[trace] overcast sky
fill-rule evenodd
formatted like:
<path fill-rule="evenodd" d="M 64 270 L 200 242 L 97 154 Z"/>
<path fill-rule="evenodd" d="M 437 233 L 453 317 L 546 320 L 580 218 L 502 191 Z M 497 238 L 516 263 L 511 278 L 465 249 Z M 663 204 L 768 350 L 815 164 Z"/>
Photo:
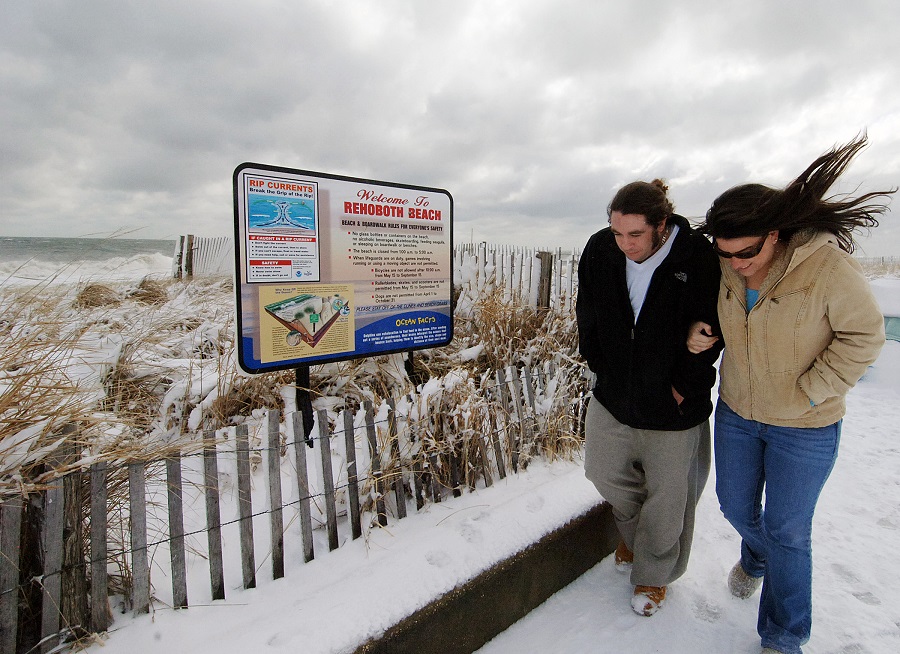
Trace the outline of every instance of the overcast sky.
<path fill-rule="evenodd" d="M 867 129 L 870 142 L 835 191 L 880 190 L 900 185 L 900 10 L 895 0 L 714 0 L 649 1 L 481 0 L 248 1 L 238 2 L 86 0 L 82 1 L 0 0 L 0 217 L 0 235 L 86 236 L 126 231 L 139 238 L 172 238 L 188 233 L 211 236 L 233 234 L 232 173 L 241 162 L 250 162 L 446 189 L 455 198 L 454 240 L 579 248 L 606 220 L 605 208 L 616 188 L 635 179 L 666 178 L 678 212 L 700 217 L 719 193 L 746 180 L 783 186 L 820 154 Z M 900 255 L 900 210 L 895 210 L 862 245 L 865 255 Z"/>

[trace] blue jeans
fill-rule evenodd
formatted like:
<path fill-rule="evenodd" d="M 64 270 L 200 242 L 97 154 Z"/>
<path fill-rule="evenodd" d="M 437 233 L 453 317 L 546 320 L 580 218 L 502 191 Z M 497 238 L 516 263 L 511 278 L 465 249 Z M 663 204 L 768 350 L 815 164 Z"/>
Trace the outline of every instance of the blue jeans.
<path fill-rule="evenodd" d="M 764 647 L 770 647 L 786 654 L 801 653 L 801 646 L 810 638 L 812 603 L 812 570 L 811 539 L 813 514 L 821 491 L 835 463 L 840 438 L 841 422 L 820 428 L 802 428 L 780 427 L 744 419 L 719 400 L 715 416 L 715 438 L 716 490 L 722 512 L 742 537 L 740 563 L 750 576 L 764 577 L 759 609 L 758 630 Z M 765 508 L 761 504 L 765 489 Z"/>

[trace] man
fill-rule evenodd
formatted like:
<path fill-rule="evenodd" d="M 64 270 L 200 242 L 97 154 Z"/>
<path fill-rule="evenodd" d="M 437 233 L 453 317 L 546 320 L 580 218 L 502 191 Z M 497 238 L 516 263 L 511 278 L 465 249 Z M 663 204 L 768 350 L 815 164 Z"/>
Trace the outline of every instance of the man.
<path fill-rule="evenodd" d="M 620 189 L 608 207 L 609 227 L 592 235 L 579 262 L 579 292 L 576 306 L 580 351 L 596 378 L 586 420 L 585 473 L 612 507 L 621 538 L 615 557 L 617 569 L 631 570 L 632 607 L 639 615 L 652 616 L 664 602 L 668 585 L 684 573 L 690 553 L 696 503 L 708 478 L 710 449 L 708 419 L 712 410 L 710 392 L 717 376 L 714 366 L 722 344 L 700 354 L 691 354 L 686 347 L 688 328 L 699 319 L 717 329 L 716 306 L 720 274 L 719 263 L 708 239 L 691 229 L 686 219 L 675 214 L 663 181 L 633 182 Z"/>

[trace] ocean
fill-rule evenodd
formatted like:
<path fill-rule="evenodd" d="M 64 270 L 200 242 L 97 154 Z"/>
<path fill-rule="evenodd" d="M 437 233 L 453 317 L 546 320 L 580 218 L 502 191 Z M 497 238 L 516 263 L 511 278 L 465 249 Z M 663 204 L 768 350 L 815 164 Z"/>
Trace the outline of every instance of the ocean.
<path fill-rule="evenodd" d="M 159 277 L 171 274 L 176 240 L 105 238 L 0 237 L 0 284 L 52 281 L 65 282 L 77 282 L 89 278 L 138 280 L 148 275 Z"/>

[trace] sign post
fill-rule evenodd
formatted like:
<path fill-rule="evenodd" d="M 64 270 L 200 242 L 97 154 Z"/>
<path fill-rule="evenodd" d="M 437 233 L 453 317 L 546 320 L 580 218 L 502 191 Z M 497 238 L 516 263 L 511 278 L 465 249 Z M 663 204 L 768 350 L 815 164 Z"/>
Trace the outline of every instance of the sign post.
<path fill-rule="evenodd" d="M 238 363 L 243 373 L 254 374 L 336 361 L 447 345 L 452 340 L 452 196 L 445 190 L 368 180 L 244 162 L 234 171 L 235 256 Z"/>

